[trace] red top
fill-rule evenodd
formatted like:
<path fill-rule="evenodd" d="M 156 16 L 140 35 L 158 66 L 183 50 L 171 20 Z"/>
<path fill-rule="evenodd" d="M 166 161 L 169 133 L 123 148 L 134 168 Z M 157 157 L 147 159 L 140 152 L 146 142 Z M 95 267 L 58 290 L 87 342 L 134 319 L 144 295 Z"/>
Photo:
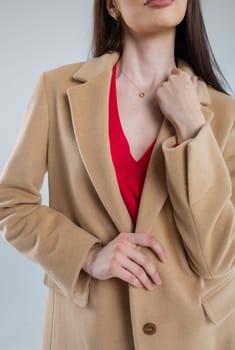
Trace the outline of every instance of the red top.
<path fill-rule="evenodd" d="M 121 194 L 134 223 L 136 222 L 139 204 L 140 199 L 148 164 L 151 154 L 153 148 L 157 138 L 153 142 L 138 161 L 134 159 L 131 153 L 128 141 L 124 133 L 119 116 L 118 109 L 116 89 L 116 63 L 113 67 L 113 71 L 111 80 L 109 102 L 109 130 L 110 150 Z"/>

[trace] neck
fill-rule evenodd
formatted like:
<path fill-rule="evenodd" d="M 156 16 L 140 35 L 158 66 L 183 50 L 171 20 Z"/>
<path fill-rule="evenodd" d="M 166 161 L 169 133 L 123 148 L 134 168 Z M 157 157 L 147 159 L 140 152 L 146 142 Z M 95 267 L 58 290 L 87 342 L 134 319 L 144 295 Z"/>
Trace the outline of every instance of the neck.
<path fill-rule="evenodd" d="M 126 73 L 130 79 L 140 86 L 147 89 L 151 86 L 157 86 L 167 79 L 172 68 L 176 67 L 176 64 L 174 56 L 175 34 L 175 30 L 171 30 L 152 35 L 138 36 L 128 33 L 125 38 L 123 52 L 121 57 L 117 65 L 117 77 L 120 77 L 122 71 Z"/>

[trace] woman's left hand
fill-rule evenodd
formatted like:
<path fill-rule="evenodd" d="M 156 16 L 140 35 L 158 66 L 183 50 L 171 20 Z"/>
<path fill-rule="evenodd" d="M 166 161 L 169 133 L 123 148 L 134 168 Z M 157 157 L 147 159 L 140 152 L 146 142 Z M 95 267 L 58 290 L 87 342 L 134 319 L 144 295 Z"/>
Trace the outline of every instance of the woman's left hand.
<path fill-rule="evenodd" d="M 197 78 L 195 75 L 191 77 L 188 73 L 178 68 L 173 68 L 168 78 L 168 80 L 163 82 L 161 86 L 157 89 L 156 96 L 159 107 L 164 115 L 171 123 L 174 127 L 176 131 L 177 142 L 180 143 L 194 136 L 206 122 L 203 114 L 201 110 L 200 102 L 197 95 Z"/>

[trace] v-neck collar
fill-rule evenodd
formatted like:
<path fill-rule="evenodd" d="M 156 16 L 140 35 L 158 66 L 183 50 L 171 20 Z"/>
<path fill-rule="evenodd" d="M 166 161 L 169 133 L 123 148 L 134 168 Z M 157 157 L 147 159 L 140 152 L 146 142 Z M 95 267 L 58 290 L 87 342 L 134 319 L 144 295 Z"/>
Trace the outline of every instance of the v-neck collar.
<path fill-rule="evenodd" d="M 138 160 L 135 159 L 131 152 L 130 146 L 127 138 L 125 134 L 124 130 L 122 126 L 119 112 L 117 96 L 116 81 L 116 71 L 117 63 L 115 63 L 113 67 L 113 73 L 112 80 L 113 78 L 114 95 L 115 97 L 113 103 L 114 101 L 114 104 L 117 120 L 119 127 L 124 143 L 126 147 L 127 153 L 132 162 L 137 166 L 141 164 L 142 166 L 143 161 L 147 161 L 149 158 L 152 150 L 156 141 L 157 141 L 157 136 L 155 139 L 148 147 L 142 155 Z"/>

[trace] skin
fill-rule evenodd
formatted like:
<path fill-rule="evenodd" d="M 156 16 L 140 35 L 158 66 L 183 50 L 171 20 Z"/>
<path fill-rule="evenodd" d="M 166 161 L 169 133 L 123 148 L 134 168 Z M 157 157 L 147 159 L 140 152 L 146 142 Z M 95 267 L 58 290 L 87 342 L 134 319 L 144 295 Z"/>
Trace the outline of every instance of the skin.
<path fill-rule="evenodd" d="M 175 129 L 177 142 L 181 143 L 189 138 L 194 137 L 199 130 L 206 122 L 201 109 L 196 90 L 197 86 L 197 76 L 190 77 L 188 73 L 183 71 L 177 67 L 174 56 L 176 25 L 182 21 L 186 12 L 188 0 L 175 0 L 171 6 L 159 9 L 144 6 L 145 0 L 106 0 L 107 9 L 111 16 L 117 15 L 124 29 L 124 45 L 123 54 L 117 65 L 117 89 L 119 93 L 120 100 L 122 100 L 122 90 L 125 95 L 124 101 L 131 101 L 134 97 L 134 87 L 130 85 L 126 90 L 127 82 L 123 71 L 138 85 L 146 89 L 153 88 L 145 104 L 141 101 L 142 105 L 138 107 L 139 99 L 134 101 L 135 111 L 135 125 L 139 125 L 137 130 L 133 125 L 128 129 L 133 131 L 128 135 L 135 145 L 138 141 L 137 134 L 141 130 L 141 139 L 147 139 L 154 125 L 158 125 L 162 115 L 169 120 Z M 166 262 L 166 255 L 164 248 L 155 236 L 143 233 L 130 233 L 122 232 L 113 240 L 103 247 L 96 246 L 91 248 L 83 265 L 83 269 L 92 276 L 98 279 L 103 280 L 114 277 L 118 277 L 136 287 L 144 287 L 149 290 L 153 289 L 156 284 L 160 284 L 161 280 L 158 271 L 149 258 L 135 247 L 141 246 L 148 247 L 153 250 L 161 262 Z M 120 115 L 128 116 L 127 111 L 128 107 L 123 101 Z M 150 128 L 141 128 L 141 122 L 147 123 Z M 147 130 L 145 136 L 142 130 Z"/>

